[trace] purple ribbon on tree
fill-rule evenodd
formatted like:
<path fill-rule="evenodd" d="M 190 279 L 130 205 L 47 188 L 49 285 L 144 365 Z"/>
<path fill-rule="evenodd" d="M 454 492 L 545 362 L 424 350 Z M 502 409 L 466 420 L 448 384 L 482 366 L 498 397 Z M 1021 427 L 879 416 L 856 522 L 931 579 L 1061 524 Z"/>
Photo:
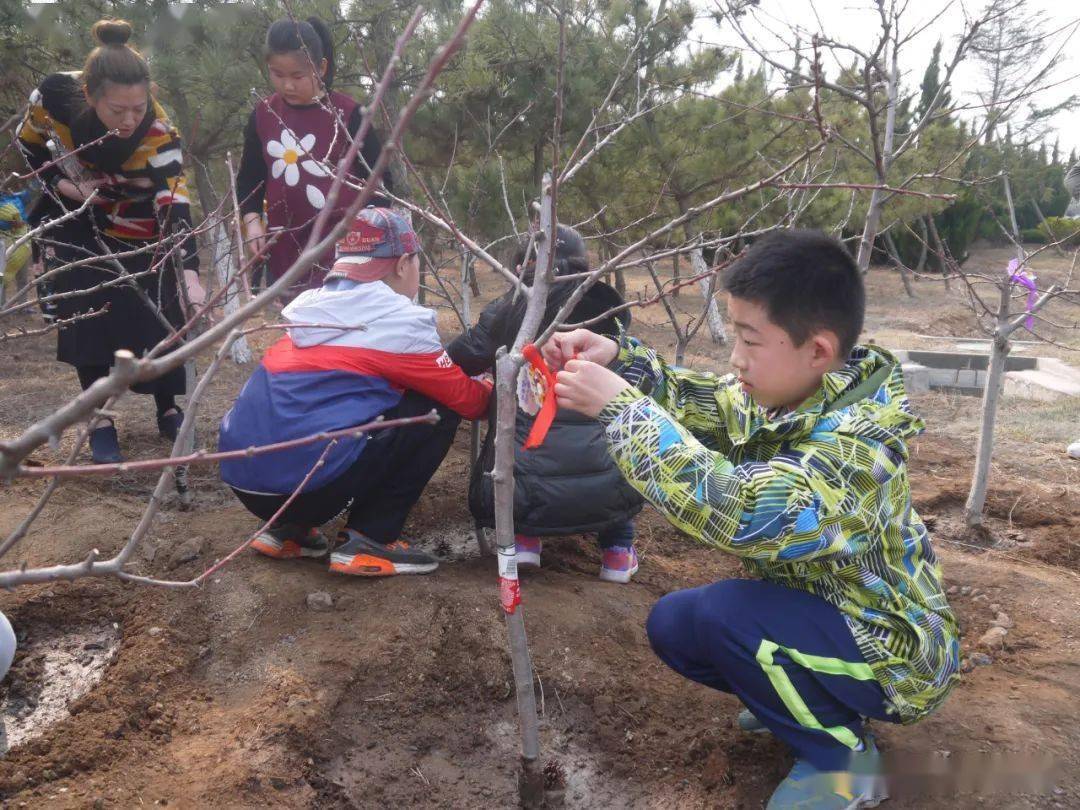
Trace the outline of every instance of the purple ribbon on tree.
<path fill-rule="evenodd" d="M 1025 328 L 1029 331 L 1033 331 L 1034 323 L 1034 318 L 1031 313 L 1038 296 L 1038 291 L 1035 282 L 1035 277 L 1019 269 L 1019 263 L 1018 259 L 1012 259 L 1009 264 L 1007 269 L 1010 274 L 1010 283 L 1019 284 L 1027 288 L 1028 292 L 1026 307 L 1028 315 L 1024 322 Z"/>

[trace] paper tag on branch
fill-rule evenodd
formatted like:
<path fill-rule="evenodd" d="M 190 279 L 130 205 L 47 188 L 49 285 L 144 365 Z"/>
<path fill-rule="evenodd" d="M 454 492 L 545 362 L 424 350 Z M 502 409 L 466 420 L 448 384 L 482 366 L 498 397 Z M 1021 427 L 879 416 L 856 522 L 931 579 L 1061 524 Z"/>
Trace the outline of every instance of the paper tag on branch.
<path fill-rule="evenodd" d="M 530 416 L 534 416 L 539 413 L 548 394 L 546 382 L 542 373 L 530 364 L 526 364 L 519 370 L 517 384 L 517 394 L 519 407 Z"/>

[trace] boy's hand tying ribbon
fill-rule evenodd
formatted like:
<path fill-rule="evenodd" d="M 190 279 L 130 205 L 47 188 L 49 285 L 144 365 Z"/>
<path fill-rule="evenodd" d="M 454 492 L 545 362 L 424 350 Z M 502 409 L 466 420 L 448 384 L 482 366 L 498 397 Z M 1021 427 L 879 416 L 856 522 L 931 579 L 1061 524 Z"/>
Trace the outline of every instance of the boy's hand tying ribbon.
<path fill-rule="evenodd" d="M 591 417 L 596 418 L 607 403 L 623 390 L 631 387 L 627 381 L 599 363 L 584 359 L 572 359 L 566 362 L 562 370 L 557 374 L 555 390 L 559 407 L 572 409 Z M 600 338 L 607 341 L 617 348 L 615 343 L 606 338 Z M 612 352 L 611 359 L 615 358 Z"/>
<path fill-rule="evenodd" d="M 566 333 L 555 333 L 544 345 L 542 349 L 543 357 L 549 368 L 555 371 L 561 370 L 570 359 L 588 360 L 605 366 L 610 364 L 618 354 L 618 344 L 613 340 L 585 329 L 577 329 Z"/>

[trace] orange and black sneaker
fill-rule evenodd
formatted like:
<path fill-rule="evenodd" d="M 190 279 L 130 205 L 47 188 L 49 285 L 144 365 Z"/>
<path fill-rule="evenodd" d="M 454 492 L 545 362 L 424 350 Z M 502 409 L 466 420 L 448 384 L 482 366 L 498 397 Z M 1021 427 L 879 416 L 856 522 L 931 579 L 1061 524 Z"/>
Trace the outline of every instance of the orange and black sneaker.
<path fill-rule="evenodd" d="M 283 525 L 263 530 L 250 545 L 254 550 L 264 555 L 278 559 L 293 559 L 303 557 L 321 557 L 326 555 L 330 548 L 329 540 L 316 528 L 306 528 L 293 525 Z"/>
<path fill-rule="evenodd" d="M 404 574 L 425 574 L 434 571 L 438 565 L 438 560 L 429 554 L 411 549 L 407 543 L 399 540 L 385 545 L 377 542 L 354 530 L 348 529 L 338 534 L 341 543 L 330 556 L 330 570 L 348 575 L 377 577 Z"/>

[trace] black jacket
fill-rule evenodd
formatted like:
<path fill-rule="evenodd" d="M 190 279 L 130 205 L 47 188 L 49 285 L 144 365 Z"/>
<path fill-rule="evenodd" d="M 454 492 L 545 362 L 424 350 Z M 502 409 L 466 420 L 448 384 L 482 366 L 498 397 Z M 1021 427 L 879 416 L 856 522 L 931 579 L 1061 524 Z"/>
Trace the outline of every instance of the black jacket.
<path fill-rule="evenodd" d="M 570 411 L 559 411 L 542 446 L 525 452 L 522 447 L 534 419 L 518 408 L 515 435 L 515 532 L 533 535 L 558 535 L 597 531 L 632 518 L 641 508 L 644 500 L 626 482 L 610 457 L 602 427 L 595 420 Z M 493 368 L 498 348 L 512 345 L 524 315 L 526 303 L 523 297 L 514 302 L 512 291 L 487 305 L 475 326 L 454 340 L 447 349 L 452 360 L 472 376 Z M 474 517 L 484 526 L 494 526 L 494 488 L 489 472 L 493 468 L 496 415 L 496 397 L 491 398 L 488 427 L 470 485 L 469 504 Z M 586 321 L 622 303 L 621 297 L 611 286 L 597 282 L 573 310 L 569 323 Z M 555 284 L 551 291 L 541 328 L 550 323 L 574 289 L 574 284 Z M 629 313 L 623 312 L 589 328 L 600 333 L 614 336 L 621 321 L 624 328 L 629 325 Z"/>

